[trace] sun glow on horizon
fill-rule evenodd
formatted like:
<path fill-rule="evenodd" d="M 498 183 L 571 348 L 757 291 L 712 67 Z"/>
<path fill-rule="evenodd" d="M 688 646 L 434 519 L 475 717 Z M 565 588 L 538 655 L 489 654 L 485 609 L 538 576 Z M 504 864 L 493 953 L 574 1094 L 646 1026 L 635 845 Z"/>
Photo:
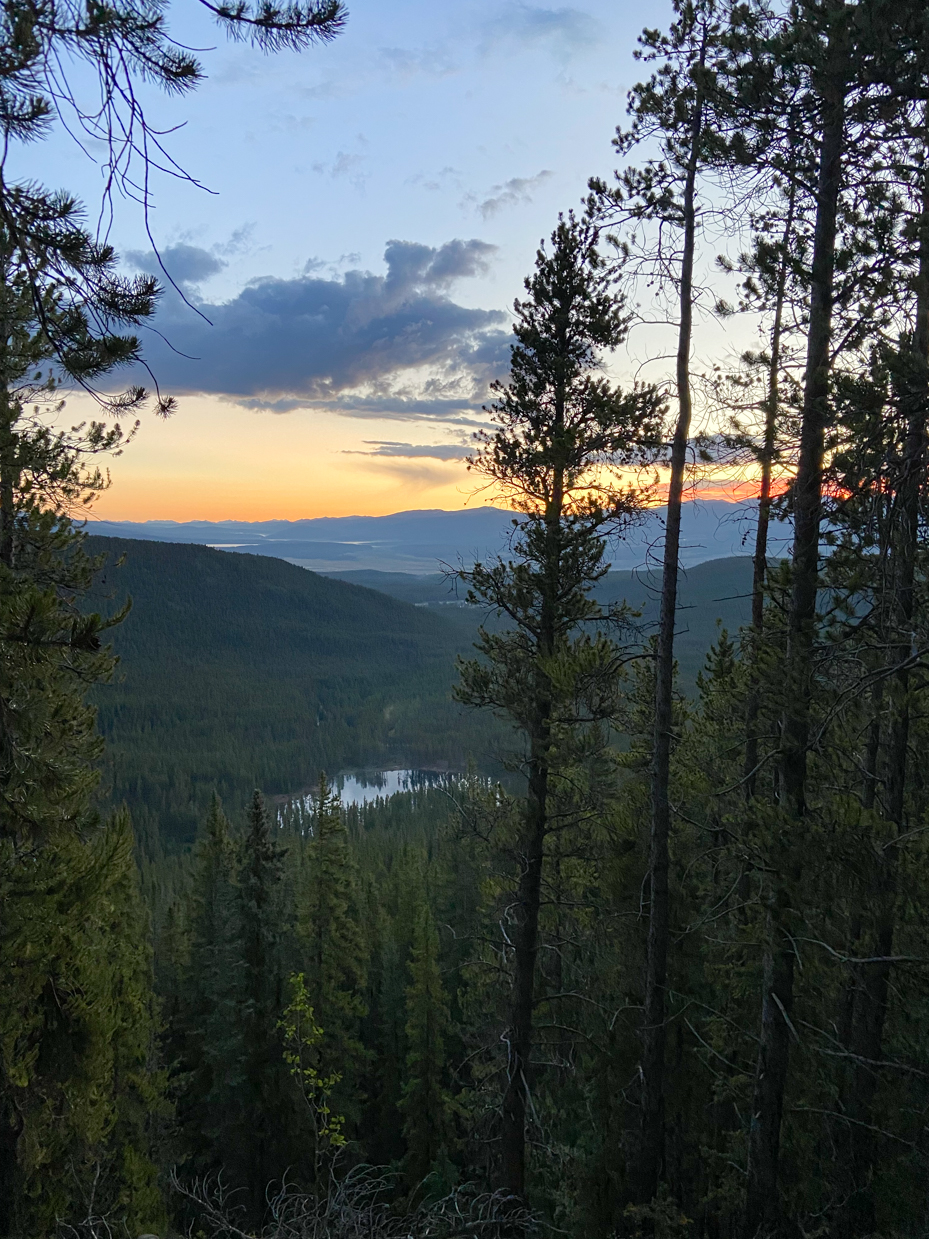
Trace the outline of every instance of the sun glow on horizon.
<path fill-rule="evenodd" d="M 90 521 L 292 520 L 357 515 L 379 516 L 414 509 L 458 510 L 509 504 L 486 489 L 458 454 L 466 452 L 466 428 L 410 419 L 349 417 L 335 411 L 299 410 L 286 414 L 260 413 L 210 395 L 183 398 L 179 412 L 167 422 L 145 417 L 136 440 L 109 465 L 112 483 L 90 511 Z M 758 498 L 759 483 L 755 467 L 724 464 L 702 467 L 684 497 L 739 503 Z M 662 506 L 667 490 L 660 472 L 639 476 L 649 507 Z M 82 397 L 71 397 L 61 423 L 94 414 Z M 424 455 L 434 444 L 437 455 Z M 775 490 L 782 491 L 786 483 L 782 478 Z"/>
<path fill-rule="evenodd" d="M 326 411 L 296 411 L 282 415 L 252 411 L 214 396 L 184 397 L 177 414 L 165 422 L 146 417 L 134 442 L 109 465 L 112 483 L 93 506 L 91 519 L 146 521 L 305 519 L 324 516 L 381 515 L 412 508 L 459 509 L 484 503 L 463 460 L 376 454 L 371 443 L 405 441 L 436 444 L 446 428 L 423 422 L 352 418 Z M 449 427 L 442 449 L 461 442 L 457 428 Z M 66 419 L 85 411 L 79 398 L 71 399 Z"/>

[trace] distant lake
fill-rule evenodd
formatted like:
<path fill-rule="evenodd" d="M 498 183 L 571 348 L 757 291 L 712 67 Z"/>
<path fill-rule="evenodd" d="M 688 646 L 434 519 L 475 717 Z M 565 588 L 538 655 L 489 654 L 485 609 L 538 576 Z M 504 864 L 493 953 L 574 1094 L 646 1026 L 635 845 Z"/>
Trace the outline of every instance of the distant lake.
<path fill-rule="evenodd" d="M 393 769 L 389 770 L 356 769 L 342 772 L 331 781 L 344 807 L 360 806 L 397 795 L 428 788 L 446 787 L 450 789 L 458 785 L 465 776 L 459 771 L 428 769 Z M 313 792 L 306 790 L 293 795 L 273 797 L 277 807 L 277 818 L 279 825 L 286 825 L 303 833 L 312 833 L 312 821 L 315 814 L 315 797 Z"/>
<path fill-rule="evenodd" d="M 399 793 L 412 791 L 418 788 L 440 785 L 457 776 L 449 772 L 409 769 L 380 771 L 361 771 L 343 772 L 336 780 L 342 802 L 345 806 L 369 803 L 377 799 L 384 799 Z"/>

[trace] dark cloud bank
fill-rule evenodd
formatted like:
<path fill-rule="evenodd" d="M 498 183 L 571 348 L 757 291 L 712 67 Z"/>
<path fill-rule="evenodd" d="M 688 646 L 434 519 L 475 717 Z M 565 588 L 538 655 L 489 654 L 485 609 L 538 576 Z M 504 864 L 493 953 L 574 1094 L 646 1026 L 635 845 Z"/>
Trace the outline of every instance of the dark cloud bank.
<path fill-rule="evenodd" d="M 226 304 L 211 304 L 198 298 L 197 286 L 226 266 L 220 256 L 187 244 L 166 249 L 161 256 L 174 281 L 203 316 L 197 314 L 169 287 L 155 325 L 168 344 L 153 333 L 145 341 L 146 358 L 163 391 L 219 393 L 280 412 L 308 403 L 333 401 L 342 392 L 349 394 L 338 406 L 361 416 L 384 412 L 430 415 L 454 421 L 454 411 L 481 397 L 488 381 L 507 368 L 509 338 L 504 313 L 463 307 L 449 295 L 456 281 L 485 271 L 494 247 L 477 240 L 454 240 L 438 248 L 395 240 L 385 246 L 386 276 L 353 269 L 336 278 L 324 278 L 310 271 L 294 280 L 270 278 L 254 281 Z M 413 394 L 396 390 L 405 371 L 426 366 L 432 377 Z M 139 270 L 158 270 L 154 254 L 133 253 L 128 257 Z"/>
<path fill-rule="evenodd" d="M 368 451 L 346 450 L 344 454 L 371 456 L 381 458 L 398 458 L 406 460 L 420 458 L 448 461 L 462 461 L 474 452 L 474 447 L 467 444 L 451 445 L 423 445 L 389 441 L 365 441 L 367 446 L 373 449 Z"/>

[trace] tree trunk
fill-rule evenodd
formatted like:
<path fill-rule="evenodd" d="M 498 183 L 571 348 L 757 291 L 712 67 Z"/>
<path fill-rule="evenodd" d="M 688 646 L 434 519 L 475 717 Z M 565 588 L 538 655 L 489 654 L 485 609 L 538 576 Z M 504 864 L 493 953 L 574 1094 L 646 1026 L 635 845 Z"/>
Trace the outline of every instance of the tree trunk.
<path fill-rule="evenodd" d="M 529 1104 L 542 877 L 548 814 L 552 703 L 546 669 L 537 668 L 535 720 L 531 731 L 525 826 L 520 845 L 520 873 L 513 912 L 514 926 L 512 932 L 513 968 L 508 1035 L 507 1085 L 502 1106 L 502 1180 L 504 1189 L 520 1199 L 526 1195 L 526 1117 Z M 548 659 L 555 649 L 555 620 L 560 579 L 564 485 L 563 472 L 556 468 L 551 496 L 546 509 L 546 571 L 536 651 L 539 659 Z M 564 426 L 564 395 L 557 395 L 552 441 L 557 443 Z"/>
<path fill-rule="evenodd" d="M 640 1148 L 634 1193 L 641 1203 L 654 1199 L 662 1174 L 664 1155 L 664 1089 L 666 1026 L 666 992 L 669 916 L 670 759 L 672 739 L 674 643 L 680 551 L 681 510 L 692 409 L 690 374 L 693 315 L 693 272 L 696 237 L 696 178 L 704 120 L 705 100 L 700 87 L 695 102 L 683 199 L 683 246 L 680 273 L 678 341 L 676 375 L 679 412 L 672 442 L 656 660 L 653 754 L 651 768 L 651 823 L 648 868 L 649 914 L 642 1035 Z M 705 56 L 705 43 L 699 61 L 702 70 Z"/>
<path fill-rule="evenodd" d="M 14 488 L 16 477 L 16 444 L 13 428 L 14 411 L 8 393 L 4 389 L 0 393 L 0 562 L 10 569 L 14 565 L 14 533 L 15 529 Z"/>
<path fill-rule="evenodd" d="M 929 172 L 925 171 L 926 149 L 921 200 L 915 322 L 912 344 L 912 381 L 904 396 L 907 426 L 900 480 L 891 513 L 890 546 L 890 574 L 893 665 L 897 668 L 889 683 L 889 720 L 884 771 L 885 815 L 897 837 L 904 832 L 910 714 L 910 672 L 907 664 L 912 652 L 912 630 L 915 603 L 914 590 L 919 528 L 919 502 L 925 479 L 927 419 L 929 412 Z M 898 855 L 893 839 L 876 849 L 868 906 L 875 908 L 874 931 L 862 954 L 877 962 L 857 966 L 853 977 L 854 1001 L 849 1050 L 853 1057 L 845 1106 L 850 1122 L 851 1166 L 854 1193 L 847 1204 L 845 1223 L 848 1235 L 866 1235 L 876 1231 L 875 1206 L 872 1185 L 876 1151 L 873 1131 L 873 1105 L 878 1083 L 877 1063 L 882 1059 L 894 937 Z M 929 106 L 924 124 L 929 138 Z"/>
<path fill-rule="evenodd" d="M 798 468 L 794 486 L 794 540 L 792 558 L 792 593 L 788 629 L 788 689 L 782 731 L 780 774 L 781 799 L 786 818 L 792 819 L 779 873 L 774 873 L 768 905 L 769 928 L 763 972 L 762 1014 L 749 1135 L 748 1174 L 743 1231 L 746 1237 L 775 1230 L 779 1222 L 778 1168 L 781 1124 L 789 1058 L 790 1018 L 793 1000 L 794 948 L 790 933 L 792 887 L 798 875 L 798 847 L 805 810 L 813 645 L 819 565 L 819 542 L 826 425 L 828 421 L 835 255 L 839 194 L 842 180 L 845 121 L 845 87 L 841 21 L 837 15 L 826 52 L 825 87 L 821 93 L 822 127 L 811 273 L 810 310 Z"/>
<path fill-rule="evenodd" d="M 793 235 L 796 185 L 792 182 L 789 189 L 788 209 L 782 239 L 771 338 L 771 350 L 765 406 L 765 425 L 762 451 L 758 519 L 753 557 L 753 570 L 751 624 L 753 645 L 758 645 L 764 626 L 764 592 L 767 568 L 768 538 L 772 497 L 772 476 L 777 437 L 777 422 L 780 403 L 780 373 L 784 310 L 790 246 Z M 756 667 L 751 667 L 751 683 L 746 712 L 746 741 L 744 765 L 745 800 L 750 801 L 755 797 L 759 751 L 757 730 L 760 707 L 760 688 Z M 753 663 L 757 658 L 757 649 L 752 649 Z"/>
<path fill-rule="evenodd" d="M 514 960 L 508 1047 L 507 1086 L 503 1101 L 502 1132 L 503 1187 L 518 1198 L 525 1195 L 526 1163 L 526 1116 L 529 1098 L 535 983 L 539 937 L 538 930 L 548 793 L 547 746 L 546 728 L 543 724 L 532 744 L 525 832 L 521 860 L 522 866 L 514 911 L 515 927 L 512 934 Z"/>

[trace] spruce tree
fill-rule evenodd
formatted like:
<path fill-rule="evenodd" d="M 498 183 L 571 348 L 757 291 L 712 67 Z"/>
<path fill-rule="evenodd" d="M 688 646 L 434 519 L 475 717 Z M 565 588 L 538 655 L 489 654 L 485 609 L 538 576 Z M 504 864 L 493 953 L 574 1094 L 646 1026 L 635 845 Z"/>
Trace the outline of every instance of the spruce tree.
<path fill-rule="evenodd" d="M 408 917 L 412 873 L 404 858 L 395 857 L 388 872 L 366 873 L 361 929 L 367 950 L 365 1013 L 358 1034 L 368 1054 L 361 1086 L 365 1100 L 361 1127 L 363 1131 L 365 1156 L 374 1164 L 398 1163 L 404 1154 L 404 1141 L 398 1117 L 406 1052 L 405 1025 L 406 1021 L 405 992 L 408 982 L 407 961 L 412 926 Z"/>
<path fill-rule="evenodd" d="M 235 855 L 229 825 L 215 793 L 194 852 L 191 889 L 188 897 L 186 957 L 178 968 L 179 1000 L 171 1004 L 171 994 L 165 994 L 168 1015 L 175 1014 L 174 1027 L 169 1026 L 169 1040 L 179 1056 L 174 1066 L 179 1094 L 178 1123 L 184 1155 L 191 1169 L 198 1173 L 214 1173 L 223 1168 L 230 1156 L 230 1143 L 237 1099 L 230 1078 L 230 1062 L 238 1049 L 234 1032 L 238 1015 L 236 988 L 240 923 L 236 884 Z"/>
<path fill-rule="evenodd" d="M 645 445 L 654 442 L 659 401 L 651 389 L 623 392 L 597 373 L 602 352 L 617 347 L 625 337 L 627 318 L 598 253 L 596 226 L 573 215 L 559 221 L 549 248 L 539 248 L 534 274 L 526 280 L 528 299 L 517 301 L 509 383 L 495 385 L 497 399 L 490 411 L 498 429 L 485 435 L 471 465 L 518 510 L 510 558 L 478 564 L 461 575 L 469 587 L 469 599 L 506 619 L 496 631 L 481 630 L 478 648 L 483 658 L 461 664 L 457 697 L 469 705 L 493 709 L 515 724 L 525 747 L 512 764 L 525 775 L 526 793 L 513 806 L 513 837 L 505 844 L 511 869 L 504 954 L 511 979 L 508 1010 L 501 1041 L 508 1047 L 501 1121 L 501 1185 L 516 1197 L 526 1192 L 526 1120 L 534 1083 L 533 1028 L 541 996 L 537 993 L 542 893 L 552 839 L 602 808 L 600 766 L 608 741 L 602 724 L 615 713 L 620 652 L 608 635 L 590 630 L 610 622 L 589 594 L 608 569 L 605 539 L 620 532 L 641 502 L 618 484 L 613 470 L 641 458 Z"/>
<path fill-rule="evenodd" d="M 167 1112 L 163 1081 L 155 1063 L 157 1023 L 153 997 L 147 916 L 140 899 L 129 816 L 123 813 L 83 838 L 71 832 L 31 854 L 27 878 L 11 847 L 5 845 L 0 870 L 0 897 L 4 910 L 0 965 L 0 1050 L 3 1072 L 4 1129 L 0 1234 L 17 1239 L 42 1239 L 56 1235 L 59 1221 L 95 1216 L 135 1230 L 163 1226 L 164 1208 L 153 1156 Z"/>
<path fill-rule="evenodd" d="M 287 919 L 282 897 L 284 851 L 275 843 L 274 828 L 260 792 L 256 791 L 249 808 L 247 831 L 241 843 L 238 871 L 236 957 L 234 961 L 234 1041 L 227 1069 L 227 1082 L 235 1102 L 226 1167 L 231 1182 L 244 1190 L 248 1215 L 257 1223 L 263 1218 L 269 1186 L 281 1181 L 289 1167 L 301 1164 L 298 1130 L 298 1100 L 284 1057 L 283 1037 L 279 1025 L 287 1000 L 283 933 Z"/>
<path fill-rule="evenodd" d="M 449 1090 L 445 1043 L 450 1021 L 449 1005 L 442 981 L 439 934 L 427 900 L 424 896 L 416 913 L 409 967 L 410 984 L 406 991 L 407 1037 L 406 1074 L 400 1105 L 403 1116 L 403 1133 L 407 1146 L 404 1167 L 409 1185 L 414 1191 L 432 1173 L 442 1181 L 454 1143 L 453 1100 Z"/>
<path fill-rule="evenodd" d="M 299 894 L 297 930 L 302 970 L 315 1019 L 322 1031 L 319 1053 L 319 1069 L 323 1075 L 337 1073 L 342 1077 L 333 1095 L 333 1108 L 346 1117 L 348 1134 L 353 1134 L 359 1115 L 358 1088 L 365 1055 L 359 1038 L 360 1022 L 365 1014 L 364 989 L 367 962 L 365 948 L 361 938 L 355 869 L 338 794 L 322 774 L 315 795 L 312 835 L 306 846 L 303 887 Z"/>

